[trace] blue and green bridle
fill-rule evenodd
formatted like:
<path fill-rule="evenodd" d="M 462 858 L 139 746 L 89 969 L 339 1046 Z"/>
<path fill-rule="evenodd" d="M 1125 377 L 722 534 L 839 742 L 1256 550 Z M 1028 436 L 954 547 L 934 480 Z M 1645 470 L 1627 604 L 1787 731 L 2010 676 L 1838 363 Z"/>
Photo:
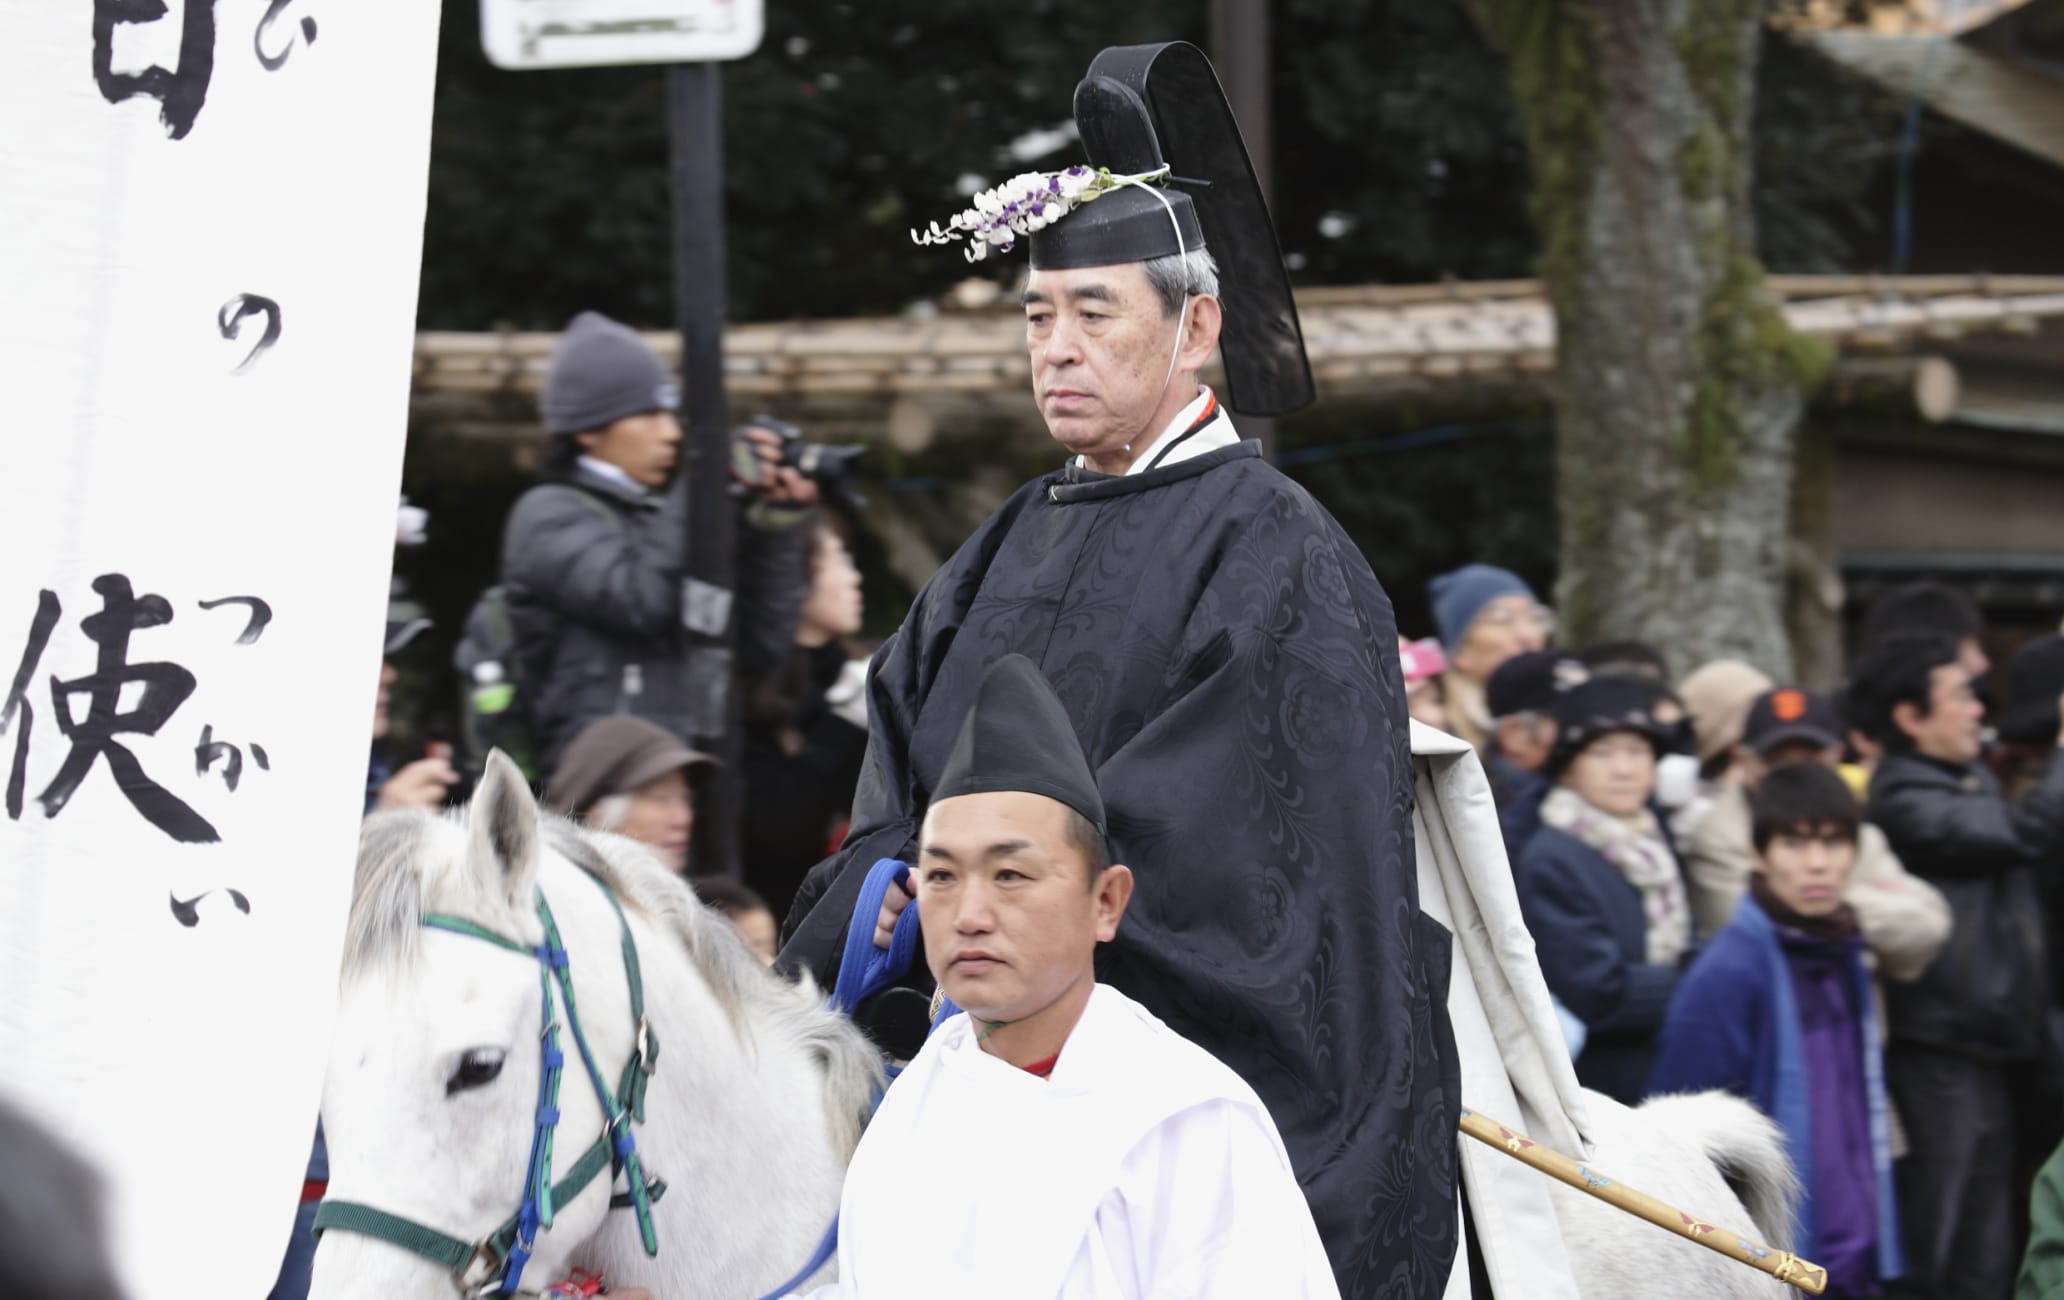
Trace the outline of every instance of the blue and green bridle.
<path fill-rule="evenodd" d="M 536 1120 L 522 1203 L 517 1213 L 481 1241 L 469 1243 L 412 1220 L 357 1203 L 326 1200 L 317 1208 L 315 1232 L 339 1229 L 400 1247 L 447 1269 L 462 1292 L 470 1296 L 517 1295 L 539 1231 L 551 1229 L 556 1208 L 579 1196 L 606 1167 L 626 1180 L 627 1192 L 612 1195 L 611 1207 L 634 1209 L 647 1256 L 659 1252 L 651 1204 L 665 1192 L 663 1181 L 646 1182 L 631 1125 L 644 1120 L 646 1085 L 656 1066 L 659 1045 L 645 1016 L 641 973 L 635 941 L 620 905 L 601 880 L 593 877 L 618 917 L 635 1037 L 633 1051 L 614 1092 L 608 1090 L 581 1025 L 570 972 L 570 960 L 541 889 L 535 892 L 535 908 L 543 926 L 544 944 L 533 947 L 456 916 L 428 913 L 420 925 L 477 939 L 537 961 L 540 973 L 542 1062 Z M 565 1020 L 606 1119 L 604 1131 L 557 1183 L 551 1179 L 563 1061 L 554 1006 L 555 980 L 565 1005 Z"/>

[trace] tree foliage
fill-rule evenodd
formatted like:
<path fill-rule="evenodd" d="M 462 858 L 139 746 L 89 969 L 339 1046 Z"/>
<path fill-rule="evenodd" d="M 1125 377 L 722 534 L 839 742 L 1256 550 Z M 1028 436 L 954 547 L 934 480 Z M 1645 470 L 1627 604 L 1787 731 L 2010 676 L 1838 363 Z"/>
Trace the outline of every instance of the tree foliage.
<path fill-rule="evenodd" d="M 1006 143 L 1066 125 L 1073 88 L 1097 50 L 1108 44 L 1178 38 L 1209 44 L 1205 0 L 1024 0 L 782 0 L 767 7 L 768 35 L 757 55 L 724 67 L 729 286 L 736 319 L 893 313 L 976 272 L 953 255 L 911 247 L 907 228 L 961 207 L 964 177 L 992 183 L 1025 166 L 1074 161 L 1078 147 L 1061 137 L 1050 156 L 1020 162 L 1003 154 Z M 1455 6 L 1413 0 L 1284 0 L 1274 7 L 1273 69 L 1278 229 L 1295 277 L 1310 284 L 1527 276 L 1540 246 L 1526 218 L 1526 158 L 1501 61 Z M 664 76 L 658 67 L 504 73 L 479 53 L 477 0 L 449 0 L 444 7 L 421 312 L 429 328 L 554 327 L 585 306 L 656 326 L 672 320 Z M 1760 217 L 1767 261 L 1781 269 L 1838 269 L 1873 229 L 1859 199 L 1894 133 L 1871 96 L 1817 60 L 1794 51 L 1769 59 L 1759 86 Z M 1008 278 L 1018 269 L 1004 262 L 978 272 Z"/>

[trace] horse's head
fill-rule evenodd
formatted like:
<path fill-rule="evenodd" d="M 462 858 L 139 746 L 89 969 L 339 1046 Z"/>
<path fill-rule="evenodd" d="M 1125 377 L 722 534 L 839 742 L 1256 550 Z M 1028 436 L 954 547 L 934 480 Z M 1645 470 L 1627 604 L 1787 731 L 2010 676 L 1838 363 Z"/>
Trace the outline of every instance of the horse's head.
<path fill-rule="evenodd" d="M 454 917 L 529 950 L 544 944 L 544 927 L 532 903 L 542 873 L 574 872 L 545 847 L 538 808 L 514 764 L 494 753 L 474 799 L 463 815 L 391 814 L 370 818 L 363 829 L 323 1114 L 331 1155 L 329 1199 L 367 1207 L 470 1245 L 490 1236 L 516 1213 L 527 1185 L 543 1071 L 540 964 L 533 955 L 479 937 L 425 925 L 426 917 Z M 331 1224 L 318 1247 L 312 1294 L 323 1299 L 404 1295 L 434 1298 L 454 1291 L 443 1267 L 392 1242 L 395 1233 Z M 554 999 L 565 1061 L 553 1177 L 560 1177 L 602 1129 L 605 1121 L 565 1024 L 565 1003 Z M 552 1243 L 576 1243 L 591 1235 L 607 1211 L 606 1176 L 558 1211 L 525 1287 L 550 1280 Z M 560 888 L 553 899 L 568 948 L 581 948 L 604 902 Z M 581 971 L 587 1018 L 621 998 L 621 985 L 587 988 L 598 969 Z M 620 1068 L 621 1029 L 610 1035 L 610 1071 Z"/>

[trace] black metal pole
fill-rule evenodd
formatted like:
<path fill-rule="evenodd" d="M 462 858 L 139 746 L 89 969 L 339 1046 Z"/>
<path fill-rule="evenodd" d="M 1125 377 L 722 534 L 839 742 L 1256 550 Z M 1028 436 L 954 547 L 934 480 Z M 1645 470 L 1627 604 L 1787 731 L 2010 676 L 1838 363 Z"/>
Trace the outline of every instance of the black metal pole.
<path fill-rule="evenodd" d="M 724 390 L 723 337 L 726 303 L 720 74 L 715 62 L 669 65 L 668 94 L 676 310 L 682 341 L 681 363 L 687 511 L 687 581 L 684 591 L 684 617 L 689 633 L 689 672 L 696 691 L 701 746 L 722 764 L 699 792 L 691 855 L 692 871 L 737 876 L 742 785 L 734 671 L 735 511 L 729 476 L 730 439 Z"/>
<path fill-rule="evenodd" d="M 1211 0 L 1212 58 L 1237 122 L 1264 199 L 1273 202 L 1270 54 L 1268 0 Z M 1271 459 L 1275 451 L 1275 420 L 1243 417 L 1237 423 L 1244 436 L 1258 438 Z"/>

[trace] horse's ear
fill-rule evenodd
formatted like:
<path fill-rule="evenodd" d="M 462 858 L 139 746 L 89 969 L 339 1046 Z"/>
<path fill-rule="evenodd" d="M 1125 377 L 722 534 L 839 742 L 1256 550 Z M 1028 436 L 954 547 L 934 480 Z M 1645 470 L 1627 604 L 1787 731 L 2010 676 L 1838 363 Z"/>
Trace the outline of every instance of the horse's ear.
<path fill-rule="evenodd" d="M 469 807 L 470 844 L 468 867 L 480 885 L 503 895 L 518 908 L 527 907 L 538 870 L 539 814 L 536 802 L 520 769 L 498 749 L 489 753 L 484 772 Z"/>

